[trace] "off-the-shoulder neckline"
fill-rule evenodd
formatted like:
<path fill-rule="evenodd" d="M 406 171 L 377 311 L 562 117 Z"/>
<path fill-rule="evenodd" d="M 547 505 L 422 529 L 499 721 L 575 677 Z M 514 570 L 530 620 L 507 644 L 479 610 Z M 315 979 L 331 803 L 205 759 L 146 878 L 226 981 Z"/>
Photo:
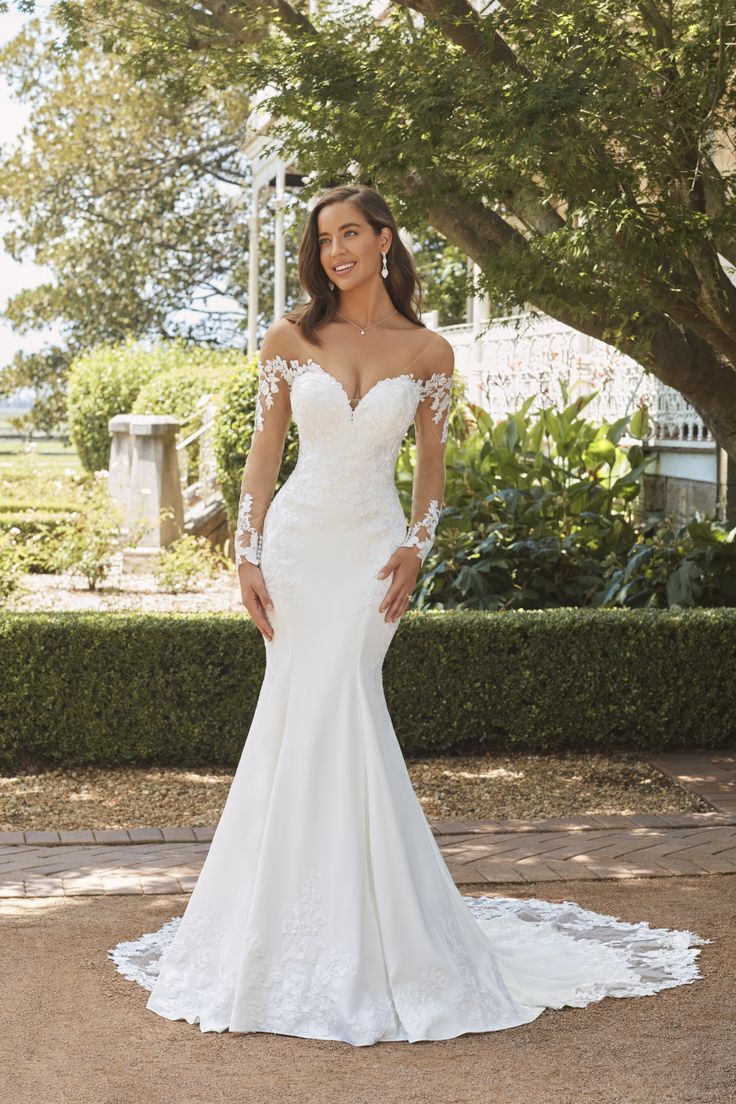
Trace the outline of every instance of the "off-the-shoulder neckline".
<path fill-rule="evenodd" d="M 316 369 L 329 379 L 333 381 L 341 391 L 350 410 L 355 413 L 371 393 L 379 386 L 392 381 L 408 380 L 418 385 L 423 390 L 426 385 L 432 384 L 439 379 L 450 382 L 452 378 L 443 372 L 436 372 L 428 377 L 418 377 L 411 371 L 402 372 L 396 375 L 383 377 L 375 382 L 358 401 L 354 407 L 343 384 L 334 374 L 326 370 L 321 364 L 310 357 L 306 361 L 302 361 L 297 358 L 286 358 L 278 354 L 261 362 L 264 366 L 280 363 L 290 365 L 295 369 L 304 368 L 312 368 Z"/>

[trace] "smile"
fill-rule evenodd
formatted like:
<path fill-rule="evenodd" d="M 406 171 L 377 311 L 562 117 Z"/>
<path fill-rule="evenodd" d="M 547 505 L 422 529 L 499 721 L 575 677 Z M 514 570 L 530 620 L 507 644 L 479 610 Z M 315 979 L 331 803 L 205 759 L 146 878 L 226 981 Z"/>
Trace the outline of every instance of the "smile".
<path fill-rule="evenodd" d="M 349 263 L 344 263 L 340 265 L 334 267 L 334 271 L 341 273 L 347 271 L 353 267 L 358 262 L 351 262 Z"/>

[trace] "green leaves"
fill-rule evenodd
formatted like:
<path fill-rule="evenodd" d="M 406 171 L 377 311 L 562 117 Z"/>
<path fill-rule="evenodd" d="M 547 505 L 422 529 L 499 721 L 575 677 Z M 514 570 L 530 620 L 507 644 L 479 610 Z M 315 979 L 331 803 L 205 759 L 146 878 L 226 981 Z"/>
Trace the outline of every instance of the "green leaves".
<path fill-rule="evenodd" d="M 523 408 L 494 423 L 488 412 L 468 404 L 462 409 L 472 429 L 462 438 L 448 440 L 445 504 L 435 542 L 420 579 L 417 609 L 510 609 L 567 606 L 668 606 L 736 604 L 736 528 L 729 533 L 699 514 L 676 532 L 668 518 L 650 534 L 639 533 L 631 505 L 637 499 L 648 460 L 639 445 L 621 446 L 621 439 L 642 433 L 648 425 L 645 407 L 611 425 L 594 425 L 579 416 L 596 393 L 588 393 L 558 409 L 530 410 L 536 395 L 524 402 Z M 408 508 L 411 489 L 408 468 L 402 467 L 401 492 Z M 563 400 L 570 398 L 563 385 Z"/>
<path fill-rule="evenodd" d="M 208 344 L 235 344 L 245 326 L 248 274 L 248 227 L 231 198 L 250 178 L 241 151 L 244 123 L 250 105 L 240 92 L 203 90 L 197 99 L 168 97 L 160 80 L 132 79 L 118 58 L 104 53 L 98 40 L 65 55 L 63 66 L 54 48 L 54 26 L 32 21 L 1 53 L 12 86 L 31 103 L 30 121 L 15 149 L 7 151 L 0 183 L 0 206 L 9 224 L 4 245 L 15 257 L 28 256 L 52 269 L 53 280 L 10 296 L 4 315 L 20 333 L 52 326 L 64 333 L 64 347 L 17 359 L 3 386 L 34 385 L 42 395 L 52 388 L 58 395 L 72 358 L 96 346 L 141 337 L 178 336 Z M 272 222 L 265 217 L 261 305 L 268 312 L 272 298 L 271 248 Z M 64 9 L 71 19 L 84 14 L 88 32 L 91 12 L 68 5 Z M 131 34 L 140 26 L 140 13 L 131 12 Z M 293 265 L 289 265 L 292 290 L 297 280 Z"/>
<path fill-rule="evenodd" d="M 606 437 L 602 437 L 592 441 L 585 451 L 584 456 L 584 460 L 587 467 L 591 469 L 595 468 L 601 463 L 605 463 L 612 467 L 615 462 L 617 453 L 616 448 L 612 441 Z"/>
<path fill-rule="evenodd" d="M 631 417 L 629 427 L 629 431 L 631 436 L 642 439 L 649 438 L 652 434 L 652 426 L 646 404 L 642 404 Z M 637 463 L 640 461 L 633 461 L 632 462 Z"/>

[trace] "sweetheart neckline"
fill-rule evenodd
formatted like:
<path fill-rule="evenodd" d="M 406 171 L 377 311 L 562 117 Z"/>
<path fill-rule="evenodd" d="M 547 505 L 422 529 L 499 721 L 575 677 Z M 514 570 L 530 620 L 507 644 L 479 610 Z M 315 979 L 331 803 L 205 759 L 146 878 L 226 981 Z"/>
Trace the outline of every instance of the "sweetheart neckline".
<path fill-rule="evenodd" d="M 424 379 L 415 377 L 413 372 L 404 372 L 397 375 L 384 377 L 376 381 L 358 401 L 354 407 L 342 382 L 320 364 L 311 358 L 304 362 L 295 358 L 289 363 L 306 368 L 311 365 L 319 370 L 322 374 L 335 383 L 340 390 L 353 417 L 371 393 L 381 384 L 391 381 L 408 379 L 415 383 L 424 384 Z"/>

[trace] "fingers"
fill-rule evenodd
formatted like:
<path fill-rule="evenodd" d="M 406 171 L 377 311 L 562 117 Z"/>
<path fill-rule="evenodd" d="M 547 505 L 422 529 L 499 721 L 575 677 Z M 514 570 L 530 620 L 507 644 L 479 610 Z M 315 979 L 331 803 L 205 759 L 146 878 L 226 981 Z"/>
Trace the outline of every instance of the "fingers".
<path fill-rule="evenodd" d="M 383 566 L 378 573 L 378 578 L 383 578 L 394 570 L 396 566 L 395 557 L 391 557 Z"/>
<path fill-rule="evenodd" d="M 405 572 L 397 573 L 393 582 L 378 608 L 380 613 L 385 612 L 385 622 L 397 620 L 408 608 L 411 601 L 413 588 L 417 580 L 407 577 Z"/>
<path fill-rule="evenodd" d="M 254 622 L 263 635 L 270 641 L 274 638 L 273 628 L 268 620 L 266 610 L 273 610 L 273 605 L 264 585 L 246 584 L 243 589 L 242 602 Z"/>
<path fill-rule="evenodd" d="M 256 594 L 264 609 L 273 610 L 273 605 L 264 585 L 254 587 Z"/>
<path fill-rule="evenodd" d="M 399 619 L 406 611 L 409 607 L 411 600 L 411 594 L 406 590 L 392 588 L 382 603 L 387 605 L 385 617 L 385 622 L 391 622 Z M 383 610 L 379 608 L 379 613 Z"/>
<path fill-rule="evenodd" d="M 270 641 L 273 639 L 273 630 L 267 618 L 260 600 L 254 595 L 250 600 L 244 603 L 253 621 L 264 636 Z"/>

